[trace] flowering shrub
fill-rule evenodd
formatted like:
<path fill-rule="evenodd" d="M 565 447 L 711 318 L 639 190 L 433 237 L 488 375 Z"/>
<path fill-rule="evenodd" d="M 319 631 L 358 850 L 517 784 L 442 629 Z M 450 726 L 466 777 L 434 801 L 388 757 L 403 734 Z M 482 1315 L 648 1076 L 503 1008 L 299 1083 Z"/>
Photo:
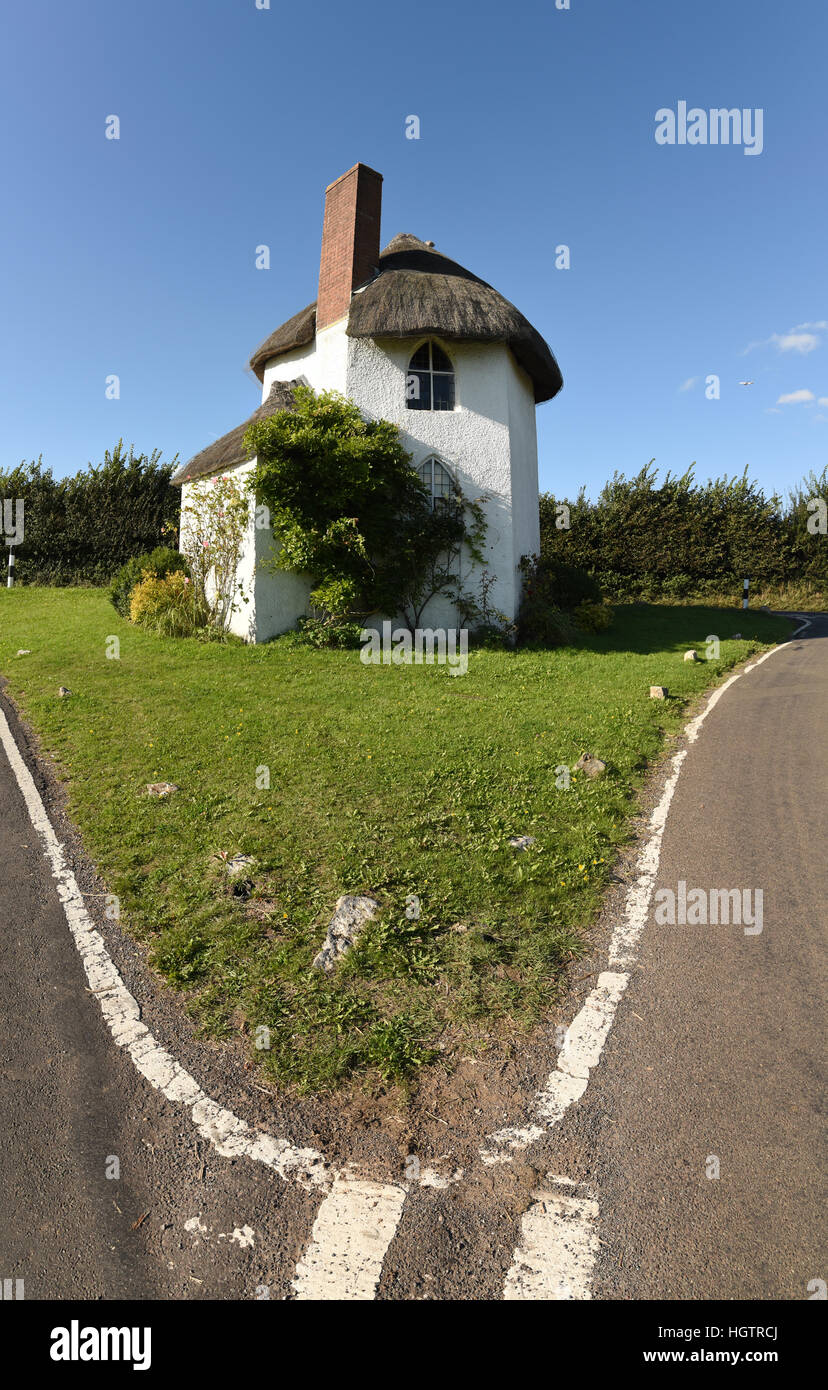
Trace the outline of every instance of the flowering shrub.
<path fill-rule="evenodd" d="M 126 562 L 114 577 L 109 592 L 110 599 L 118 612 L 125 618 L 129 615 L 131 596 L 135 587 L 148 572 L 161 579 L 173 571 L 189 572 L 186 558 L 176 550 L 165 545 L 157 547 L 151 552 L 133 558 Z"/>
<path fill-rule="evenodd" d="M 247 496 L 230 475 L 221 475 L 198 483 L 189 494 L 181 525 L 181 548 L 189 563 L 192 580 L 199 602 L 205 610 L 207 624 L 226 630 L 233 612 L 249 600 L 238 578 L 238 567 L 246 533 L 250 524 L 250 508 Z"/>
<path fill-rule="evenodd" d="M 142 579 L 133 589 L 130 604 L 130 621 L 162 635 L 177 637 L 190 636 L 206 623 L 208 617 L 206 607 L 193 582 L 180 571 L 175 571 L 162 578 L 146 570 Z"/>

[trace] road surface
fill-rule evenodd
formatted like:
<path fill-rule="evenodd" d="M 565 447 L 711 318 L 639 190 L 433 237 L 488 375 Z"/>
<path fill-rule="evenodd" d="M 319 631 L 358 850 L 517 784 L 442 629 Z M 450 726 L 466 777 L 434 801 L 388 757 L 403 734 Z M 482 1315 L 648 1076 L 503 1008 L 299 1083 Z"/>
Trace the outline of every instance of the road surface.
<path fill-rule="evenodd" d="M 827 1278 L 821 1224 L 828 869 L 828 618 L 817 617 L 808 631 L 732 686 L 712 710 L 681 768 L 664 830 L 656 889 L 744 890 L 763 893 L 762 930 L 746 933 L 743 925 L 659 925 L 651 912 L 600 1058 L 581 1097 L 506 1163 L 473 1165 L 444 1187 L 405 1181 L 400 1173 L 331 1172 L 318 1190 L 285 1179 L 260 1162 L 223 1154 L 197 1131 L 187 1111 L 151 1086 L 110 1032 L 82 966 L 47 859 L 6 752 L 0 749 L 0 1186 L 4 1194 L 0 1232 L 0 1278 L 23 1279 L 28 1299 L 333 1298 L 448 1299 L 550 1298 L 643 1299 L 805 1299 L 809 1281 Z M 28 753 L 25 759 L 50 807 L 48 782 Z M 205 1089 L 220 1101 L 220 1057 Z M 84 891 L 98 890 L 70 849 Z M 25 743 L 7 701 L 3 703 L 17 745 Z"/>

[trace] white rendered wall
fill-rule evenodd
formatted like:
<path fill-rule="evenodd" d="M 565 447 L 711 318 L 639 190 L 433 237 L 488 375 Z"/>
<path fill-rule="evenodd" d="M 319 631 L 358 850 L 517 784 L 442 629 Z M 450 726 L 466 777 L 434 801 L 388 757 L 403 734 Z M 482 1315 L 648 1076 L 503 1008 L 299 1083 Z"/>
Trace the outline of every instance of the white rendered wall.
<path fill-rule="evenodd" d="M 273 571 L 268 564 L 273 554 L 272 535 L 269 529 L 257 529 L 256 534 L 256 546 L 257 564 L 255 580 L 255 641 L 263 642 L 295 627 L 298 619 L 310 612 L 310 581 L 303 576 L 285 571 Z"/>
<path fill-rule="evenodd" d="M 410 411 L 405 404 L 405 381 L 410 360 L 421 339 L 348 339 L 344 319 L 322 331 L 313 344 L 273 360 L 264 371 L 262 399 L 266 400 L 273 382 L 305 379 L 315 390 L 334 389 L 353 399 L 365 415 L 390 420 L 400 428 L 402 441 L 416 466 L 432 455 L 440 456 L 470 499 L 487 494 L 486 570 L 497 577 L 488 601 L 513 620 L 520 600 L 519 558 L 539 550 L 538 475 L 534 397 L 531 382 L 504 344 L 442 343 L 455 368 L 456 406 L 452 412 Z M 260 642 L 293 627 L 299 617 L 309 612 L 310 582 L 303 577 L 269 570 L 265 562 L 272 552 L 270 530 L 254 529 L 252 500 L 251 521 L 240 567 L 240 580 L 251 602 L 232 616 L 231 631 Z M 445 598 L 431 601 L 423 617 L 423 626 L 455 626 L 458 616 Z M 461 575 L 462 587 L 477 596 L 480 572 L 466 560 Z M 188 492 L 197 482 L 182 487 L 182 527 L 185 518 Z M 228 472 L 246 477 L 254 465 L 253 461 Z"/>
<path fill-rule="evenodd" d="M 349 339 L 347 394 L 365 413 L 390 420 L 399 426 L 403 443 L 417 466 L 434 453 L 445 462 L 465 493 L 473 499 L 487 493 L 486 569 L 497 577 L 488 601 L 512 620 L 516 615 L 520 597 L 520 581 L 517 565 L 521 555 L 539 549 L 538 478 L 534 396 L 529 377 L 519 368 L 505 344 L 443 342 L 454 367 L 456 396 L 455 411 L 411 411 L 405 404 L 405 381 L 410 360 L 420 341 L 411 339 Z M 444 600 L 437 600 L 425 611 L 428 624 L 449 625 L 457 621 L 452 607 Z M 480 572 L 469 566 L 461 576 L 465 590 L 477 594 Z"/>
<path fill-rule="evenodd" d="M 285 572 L 274 572 L 267 563 L 273 554 L 271 532 L 261 529 L 256 536 L 256 552 L 257 558 L 255 600 L 256 641 L 265 641 L 294 627 L 299 617 L 307 615 L 310 610 L 309 596 L 311 584 L 305 577 Z M 348 347 L 346 332 L 347 318 L 343 319 L 317 334 L 315 342 L 282 356 L 267 364 L 263 377 L 262 401 L 267 400 L 273 382 L 303 379 L 316 391 L 335 390 L 346 395 Z"/>
<path fill-rule="evenodd" d="M 315 342 L 288 354 L 279 357 L 267 364 L 263 378 L 262 403 L 266 400 L 273 382 L 304 378 L 315 391 L 334 390 L 347 395 L 347 373 L 349 340 L 346 335 L 347 318 L 339 321 L 318 333 Z"/>
<path fill-rule="evenodd" d="M 256 575 L 256 534 L 254 524 L 254 503 L 251 495 L 249 506 L 249 523 L 244 537 L 241 556 L 237 571 L 237 584 L 234 600 L 236 607 L 232 614 L 228 627 L 230 631 L 249 640 L 256 640 L 255 595 Z M 188 514 L 195 494 L 207 492 L 213 485 L 213 478 L 225 476 L 232 478 L 241 490 L 253 467 L 253 462 L 223 470 L 218 474 L 184 483 L 181 489 L 181 516 L 179 549 L 186 554 L 189 531 Z M 208 598 L 212 599 L 215 589 L 208 583 Z"/>
<path fill-rule="evenodd" d="M 230 631 L 249 641 L 262 642 L 294 627 L 299 617 L 309 613 L 310 582 L 304 577 L 285 572 L 275 572 L 266 564 L 273 552 L 271 529 L 255 526 L 255 503 L 251 494 L 248 527 L 244 538 L 238 571 L 238 583 L 234 599 L 236 606 L 228 626 Z M 211 477 L 182 485 L 180 550 L 185 551 L 188 531 L 188 512 L 196 489 L 205 490 L 212 485 Z M 243 486 L 255 466 L 255 460 L 226 470 L 220 476 L 231 476 L 239 487 Z M 213 598 L 214 588 L 208 582 L 208 597 Z"/>
<path fill-rule="evenodd" d="M 519 366 L 509 352 L 509 385 L 510 458 L 512 485 L 513 551 L 515 567 L 523 556 L 540 553 L 540 539 L 536 406 L 533 386 L 529 377 Z"/>

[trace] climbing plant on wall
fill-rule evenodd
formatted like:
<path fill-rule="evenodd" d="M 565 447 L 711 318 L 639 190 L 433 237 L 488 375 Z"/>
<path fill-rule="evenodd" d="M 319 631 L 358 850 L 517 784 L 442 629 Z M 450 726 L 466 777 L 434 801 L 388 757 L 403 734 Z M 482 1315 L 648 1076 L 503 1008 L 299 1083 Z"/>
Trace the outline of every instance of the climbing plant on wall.
<path fill-rule="evenodd" d="M 333 631 L 377 613 L 403 616 L 415 627 L 428 600 L 438 594 L 469 600 L 462 592 L 464 564 L 481 560 L 485 526 L 482 499 L 468 500 L 459 490 L 443 504 L 434 505 L 402 444 L 397 426 L 385 420 L 364 419 L 355 404 L 334 392 L 316 393 L 302 386 L 295 391 L 295 407 L 253 424 L 245 434 L 245 445 L 258 462 L 249 482 L 258 504 L 268 507 L 273 536 L 272 567 L 310 576 L 313 585 L 311 599 L 324 625 Z"/>

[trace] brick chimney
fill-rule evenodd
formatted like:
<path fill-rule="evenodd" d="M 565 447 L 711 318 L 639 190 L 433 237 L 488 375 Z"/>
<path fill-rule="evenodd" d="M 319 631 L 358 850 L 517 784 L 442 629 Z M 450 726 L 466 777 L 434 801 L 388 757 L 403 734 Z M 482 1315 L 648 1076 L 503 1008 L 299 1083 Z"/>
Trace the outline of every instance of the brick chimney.
<path fill-rule="evenodd" d="M 352 291 L 369 280 L 376 268 L 379 260 L 382 175 L 359 162 L 329 186 L 326 190 L 316 323 L 317 332 L 348 314 Z"/>

